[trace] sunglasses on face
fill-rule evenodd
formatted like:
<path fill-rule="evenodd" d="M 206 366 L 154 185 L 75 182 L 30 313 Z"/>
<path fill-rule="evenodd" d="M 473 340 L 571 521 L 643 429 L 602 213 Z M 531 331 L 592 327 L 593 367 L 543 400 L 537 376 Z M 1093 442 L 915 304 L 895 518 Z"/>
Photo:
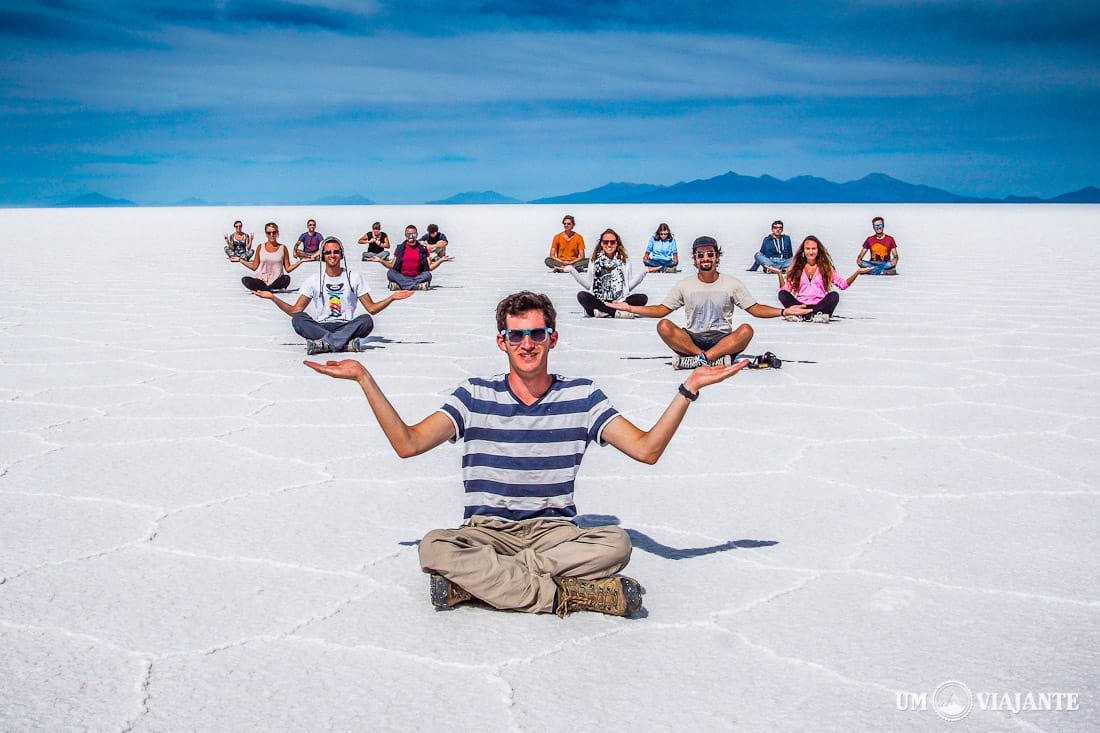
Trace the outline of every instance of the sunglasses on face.
<path fill-rule="evenodd" d="M 406 235 L 405 233 L 406 238 L 416 238 L 417 234 L 417 232 L 406 232 Z"/>
<path fill-rule="evenodd" d="M 884 227 L 885 226 L 881 224 L 880 224 L 873 225 L 873 228 L 876 229 L 883 229 Z"/>
<path fill-rule="evenodd" d="M 599 243 L 604 244 L 616 245 L 618 244 L 618 240 L 610 240 L 602 239 Z"/>
<path fill-rule="evenodd" d="M 704 251 L 700 252 L 697 252 L 693 255 L 698 259 L 712 259 L 717 257 L 717 253 L 710 251 Z"/>
<path fill-rule="evenodd" d="M 554 330 L 553 328 L 545 327 L 530 329 L 505 329 L 499 332 L 508 344 L 517 345 L 522 343 L 525 337 L 529 337 L 533 343 L 542 343 L 547 341 Z"/>
<path fill-rule="evenodd" d="M 335 255 L 342 255 L 342 251 L 340 250 L 326 250 L 322 253 L 326 256 Z"/>
<path fill-rule="evenodd" d="M 268 235 L 273 235 L 278 234 L 278 230 L 267 230 L 264 232 Z"/>

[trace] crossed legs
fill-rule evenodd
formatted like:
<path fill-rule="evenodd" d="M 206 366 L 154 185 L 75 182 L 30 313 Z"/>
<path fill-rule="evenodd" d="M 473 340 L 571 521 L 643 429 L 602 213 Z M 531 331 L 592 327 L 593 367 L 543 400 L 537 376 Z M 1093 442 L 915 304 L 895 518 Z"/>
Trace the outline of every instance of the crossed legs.
<path fill-rule="evenodd" d="M 348 322 L 318 322 L 303 310 L 292 317 L 292 326 L 297 334 L 308 340 L 323 340 L 333 352 L 342 352 L 353 338 L 364 338 L 370 334 L 374 325 L 372 317 L 368 314 L 363 314 Z"/>
<path fill-rule="evenodd" d="M 723 356 L 735 356 L 743 352 L 753 337 L 754 331 L 748 324 L 741 324 L 735 329 L 712 344 L 699 343 L 694 340 L 691 333 L 667 319 L 662 319 L 657 326 L 658 334 L 667 346 L 681 356 L 693 356 L 702 352 L 709 363 Z"/>
<path fill-rule="evenodd" d="M 558 519 L 537 519 L 514 522 L 505 522 L 485 517 L 474 517 L 468 526 L 450 530 L 438 529 L 430 531 L 420 543 L 419 551 L 421 566 L 425 572 L 437 573 L 492 607 L 535 613 L 554 612 L 557 589 L 554 577 L 603 578 L 619 572 L 628 564 L 632 548 L 629 536 L 617 525 L 581 529 L 569 521 Z"/>

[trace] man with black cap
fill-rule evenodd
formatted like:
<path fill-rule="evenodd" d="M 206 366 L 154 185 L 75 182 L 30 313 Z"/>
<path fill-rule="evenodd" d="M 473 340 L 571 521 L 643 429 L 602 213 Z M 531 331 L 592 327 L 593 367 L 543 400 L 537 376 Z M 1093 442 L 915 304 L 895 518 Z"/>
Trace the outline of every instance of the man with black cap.
<path fill-rule="evenodd" d="M 810 309 L 801 306 L 777 308 L 756 302 L 742 282 L 731 276 L 718 273 L 721 251 L 716 240 L 708 235 L 693 240 L 692 259 L 697 271 L 695 276 L 679 281 L 659 305 L 632 306 L 624 302 L 612 302 L 611 306 L 643 317 L 662 318 L 657 327 L 658 335 L 677 355 L 671 363 L 675 369 L 692 369 L 702 366 L 729 365 L 747 346 L 753 335 L 752 327 L 744 323 L 733 329 L 732 318 L 735 305 L 757 318 L 771 318 L 809 313 Z M 664 317 L 681 307 L 686 307 L 687 327 L 681 327 Z"/>
<path fill-rule="evenodd" d="M 297 333 L 307 340 L 306 349 L 309 355 L 330 352 L 361 351 L 361 341 L 372 332 L 374 324 L 372 317 L 394 301 L 410 297 L 414 291 L 398 291 L 381 301 L 372 301 L 361 274 L 349 271 L 342 265 L 344 253 L 341 241 L 334 236 L 323 239 L 320 248 L 323 267 L 317 276 L 309 279 L 301 285 L 299 298 L 293 306 L 267 291 L 252 291 L 259 297 L 270 300 L 281 310 L 292 318 L 292 326 Z M 356 302 L 368 312 L 355 318 Z M 305 310 L 311 303 L 316 318 Z"/>

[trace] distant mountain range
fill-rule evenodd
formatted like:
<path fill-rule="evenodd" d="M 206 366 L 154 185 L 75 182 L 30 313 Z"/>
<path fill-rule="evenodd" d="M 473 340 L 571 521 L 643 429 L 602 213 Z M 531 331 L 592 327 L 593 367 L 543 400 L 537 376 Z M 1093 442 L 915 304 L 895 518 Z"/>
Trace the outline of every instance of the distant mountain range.
<path fill-rule="evenodd" d="M 908 183 L 876 172 L 857 180 L 839 183 L 812 176 L 799 176 L 784 181 L 767 175 L 757 177 L 743 176 L 731 171 L 719 176 L 667 185 L 614 182 L 590 190 L 537 199 L 526 203 L 541 204 L 653 204 L 710 203 L 1026 203 L 1100 204 L 1100 189 L 1091 186 L 1051 198 L 1012 196 L 999 199 L 964 196 L 941 189 Z M 525 203 L 518 199 L 491 190 L 460 193 L 445 199 L 425 202 L 432 205 L 485 205 Z M 138 206 L 134 202 L 124 199 L 113 199 L 97 193 L 91 193 L 53 205 L 60 207 Z M 357 194 L 322 198 L 304 205 L 373 205 L 375 201 Z M 179 206 L 226 205 L 207 203 L 195 197 L 171 205 Z"/>
<path fill-rule="evenodd" d="M 93 192 L 53 205 L 56 207 L 71 208 L 92 207 L 126 207 L 137 206 L 135 202 L 125 199 L 115 199 Z"/>
<path fill-rule="evenodd" d="M 318 205 L 374 205 L 376 202 L 366 197 L 356 194 L 341 196 L 329 196 L 310 203 Z"/>
<path fill-rule="evenodd" d="M 801 176 L 784 181 L 771 176 L 749 177 L 730 172 L 720 176 L 663 186 L 627 183 L 612 183 L 588 191 L 534 200 L 530 203 L 853 203 L 1100 203 L 1100 189 L 1090 187 L 1050 199 L 1012 196 L 1002 199 L 969 197 L 922 185 L 914 185 L 880 173 L 874 173 L 855 181 L 836 183 L 819 177 Z"/>
<path fill-rule="evenodd" d="M 494 191 L 489 190 L 481 192 L 466 192 L 460 193 L 446 199 L 425 202 L 428 204 L 449 205 L 454 204 L 460 205 L 465 204 L 489 205 L 498 204 L 520 204 L 525 202 L 518 199 L 500 194 Z"/>

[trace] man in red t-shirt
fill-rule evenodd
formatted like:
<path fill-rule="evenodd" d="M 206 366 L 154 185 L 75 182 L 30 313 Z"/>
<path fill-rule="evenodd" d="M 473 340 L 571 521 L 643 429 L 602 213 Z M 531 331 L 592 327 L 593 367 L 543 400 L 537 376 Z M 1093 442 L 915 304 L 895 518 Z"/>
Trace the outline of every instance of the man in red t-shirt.
<path fill-rule="evenodd" d="M 876 217 L 871 221 L 875 233 L 866 239 L 857 258 L 857 267 L 862 268 L 872 268 L 868 274 L 877 275 L 897 275 L 898 252 L 897 245 L 893 237 L 884 233 L 884 218 Z"/>
<path fill-rule="evenodd" d="M 396 247 L 392 260 L 383 260 L 378 257 L 369 257 L 366 261 L 377 262 L 387 268 L 387 276 L 390 290 L 428 290 L 432 276 L 431 272 L 443 263 L 453 259 L 450 255 L 429 261 L 429 249 L 424 243 L 417 241 L 418 229 L 410 224 L 405 230 L 405 241 Z"/>

